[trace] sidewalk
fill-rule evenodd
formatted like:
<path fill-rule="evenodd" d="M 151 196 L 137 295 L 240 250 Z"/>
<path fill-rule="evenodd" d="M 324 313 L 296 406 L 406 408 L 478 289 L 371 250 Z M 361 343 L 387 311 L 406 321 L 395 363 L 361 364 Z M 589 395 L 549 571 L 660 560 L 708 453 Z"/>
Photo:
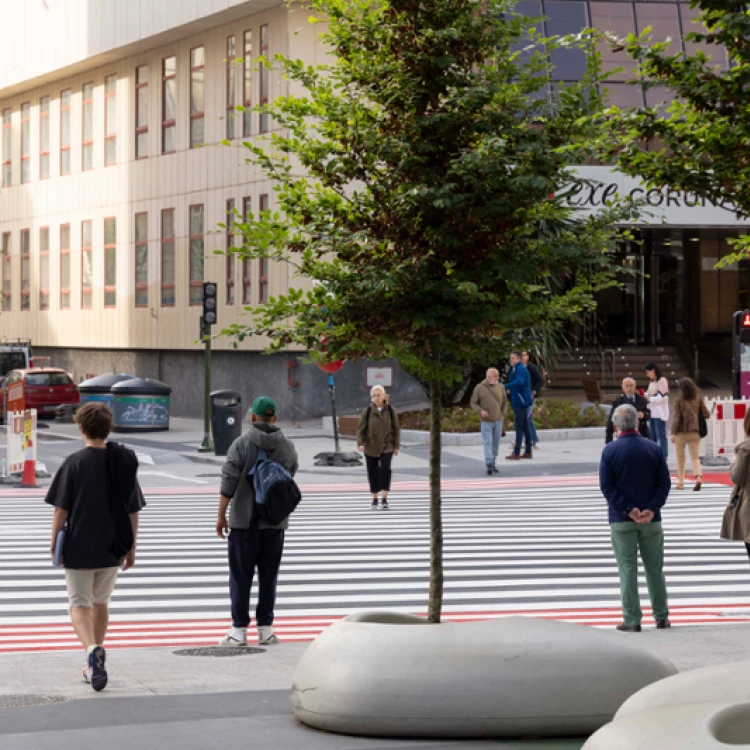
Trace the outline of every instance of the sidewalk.
<path fill-rule="evenodd" d="M 580 748 L 583 740 L 521 742 L 513 741 L 421 741 L 355 738 L 327 734 L 306 728 L 295 721 L 289 703 L 289 690 L 296 665 L 308 644 L 283 643 L 259 653 L 225 658 L 176 655 L 172 649 L 109 650 L 110 685 L 99 695 L 78 680 L 83 658 L 80 652 L 3 655 L 0 659 L 0 746 L 4 750 L 78 750 L 82 747 L 104 745 L 110 750 L 204 750 L 218 746 L 224 750 L 247 750 L 249 745 L 274 750 L 405 750 L 409 748 L 472 750 L 515 748 L 522 750 L 570 750 Z M 681 671 L 731 661 L 750 659 L 750 625 L 688 626 L 658 632 L 649 627 L 641 634 L 622 634 L 623 638 L 633 638 L 669 658 Z M 2 708 L 11 696 L 55 696 L 62 701 L 34 707 Z"/>

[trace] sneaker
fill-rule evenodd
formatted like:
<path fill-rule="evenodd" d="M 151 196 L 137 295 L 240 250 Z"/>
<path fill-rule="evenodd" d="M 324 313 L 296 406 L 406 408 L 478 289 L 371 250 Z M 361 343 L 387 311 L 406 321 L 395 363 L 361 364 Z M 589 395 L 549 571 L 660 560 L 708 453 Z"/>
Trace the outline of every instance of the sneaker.
<path fill-rule="evenodd" d="M 95 691 L 101 691 L 106 687 L 108 680 L 108 675 L 105 667 L 106 661 L 106 654 L 105 649 L 101 646 L 97 645 L 88 653 L 88 658 L 90 673 L 90 683 Z"/>
<path fill-rule="evenodd" d="M 258 629 L 258 645 L 271 645 L 279 643 L 279 640 L 274 631 L 272 626 L 260 626 Z"/>
<path fill-rule="evenodd" d="M 378 499 L 376 498 L 372 500 L 371 505 L 371 509 L 377 509 L 378 507 Z"/>
<path fill-rule="evenodd" d="M 382 499 L 381 503 L 381 507 L 383 510 L 388 509 L 389 509 L 389 505 L 387 499 Z"/>
<path fill-rule="evenodd" d="M 247 628 L 241 628 L 232 626 L 224 637 L 224 638 L 219 641 L 220 646 L 234 647 L 247 646 Z"/>
<path fill-rule="evenodd" d="M 536 442 L 532 444 L 532 448 L 535 450 L 539 449 L 540 445 L 539 442 Z"/>
<path fill-rule="evenodd" d="M 82 671 L 83 682 L 87 685 L 91 683 L 91 669 L 87 664 Z"/>

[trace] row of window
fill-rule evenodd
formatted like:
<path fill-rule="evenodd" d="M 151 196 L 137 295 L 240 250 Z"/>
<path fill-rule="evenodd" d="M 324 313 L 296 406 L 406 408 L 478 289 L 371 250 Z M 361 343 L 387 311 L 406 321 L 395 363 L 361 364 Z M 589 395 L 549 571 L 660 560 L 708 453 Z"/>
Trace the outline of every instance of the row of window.
<path fill-rule="evenodd" d="M 189 206 L 189 244 L 188 248 L 189 288 L 189 305 L 202 305 L 205 248 L 204 205 Z M 175 270 L 175 208 L 161 210 L 160 221 L 160 306 L 172 308 L 175 304 L 176 275 Z M 149 214 L 142 211 L 134 216 L 134 303 L 137 308 L 149 307 Z M 104 268 L 103 279 L 105 308 L 114 308 L 117 304 L 117 237 L 116 218 L 104 218 Z M 85 220 L 80 223 L 80 309 L 91 309 L 93 305 L 93 265 L 92 220 Z M 244 259 L 238 264 L 234 252 L 226 255 L 225 302 L 230 306 L 236 303 L 236 266 L 241 265 L 241 303 L 247 305 L 253 302 L 252 261 Z M 59 267 L 60 271 L 59 308 L 63 310 L 71 309 L 71 224 L 62 224 L 59 228 Z M 50 227 L 39 228 L 39 311 L 50 310 Z M 11 232 L 4 232 L 0 237 L 2 256 L 0 264 L 0 288 L 2 292 L 2 311 L 13 310 L 12 285 L 13 261 Z M 29 229 L 21 229 L 20 237 L 20 311 L 31 310 L 31 234 Z M 257 284 L 257 304 L 268 301 L 268 259 L 259 259 Z M 234 246 L 232 226 L 238 217 L 234 199 L 226 202 L 226 250 Z M 242 202 L 242 217 L 248 217 L 252 208 L 251 198 L 244 198 Z M 260 195 L 258 209 L 264 212 L 268 207 L 268 195 Z"/>
<path fill-rule="evenodd" d="M 251 136 L 253 99 L 252 82 L 253 40 L 251 31 L 245 31 L 242 38 L 242 57 L 238 59 L 236 36 L 231 34 L 226 41 L 225 98 L 226 102 L 225 135 L 227 139 Z M 204 45 L 190 49 L 189 112 L 190 148 L 204 145 L 206 62 Z M 161 154 L 174 153 L 177 142 L 177 104 L 178 76 L 177 55 L 161 60 Z M 149 65 L 141 65 L 135 69 L 135 155 L 138 160 L 149 156 Z M 117 75 L 105 76 L 104 164 L 109 166 L 117 163 Z M 82 171 L 93 169 L 94 160 L 94 82 L 84 83 L 81 90 L 82 122 Z M 71 174 L 71 88 L 60 92 L 60 175 Z M 39 99 L 40 134 L 39 151 L 39 179 L 50 178 L 50 95 Z M 20 183 L 28 183 L 31 178 L 30 156 L 31 102 L 21 104 L 21 160 Z M 2 186 L 10 186 L 12 179 L 12 108 L 2 110 Z M 269 68 L 260 64 L 258 104 L 265 105 L 269 100 Z M 269 29 L 267 24 L 260 27 L 260 54 L 267 57 L 269 53 Z M 242 76 L 241 119 L 237 110 L 237 79 L 240 63 Z M 268 113 L 259 113 L 259 133 L 268 132 L 270 125 Z"/>

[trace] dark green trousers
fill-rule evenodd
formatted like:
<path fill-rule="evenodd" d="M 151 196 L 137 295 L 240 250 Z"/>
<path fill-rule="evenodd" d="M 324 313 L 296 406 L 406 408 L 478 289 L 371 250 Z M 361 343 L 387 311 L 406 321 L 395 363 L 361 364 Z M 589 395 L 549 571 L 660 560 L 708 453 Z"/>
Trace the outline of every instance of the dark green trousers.
<path fill-rule="evenodd" d="M 661 523 L 640 524 L 632 522 L 610 523 L 612 544 L 618 567 L 624 623 L 631 625 L 641 624 L 642 614 L 638 591 L 638 554 L 639 550 L 645 571 L 647 585 L 655 619 L 667 619 L 669 614 L 665 578 L 663 572 L 664 550 L 664 537 Z"/>

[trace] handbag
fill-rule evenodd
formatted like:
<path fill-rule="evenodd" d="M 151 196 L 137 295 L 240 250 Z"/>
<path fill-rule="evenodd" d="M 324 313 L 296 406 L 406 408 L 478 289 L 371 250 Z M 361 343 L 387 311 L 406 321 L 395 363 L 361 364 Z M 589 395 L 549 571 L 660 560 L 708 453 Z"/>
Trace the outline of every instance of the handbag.
<path fill-rule="evenodd" d="M 699 434 L 701 438 L 705 438 L 708 433 L 707 420 L 703 413 L 701 406 L 702 406 L 702 401 L 699 407 L 698 414 L 699 430 Z"/>
<path fill-rule="evenodd" d="M 745 516 L 747 510 L 742 488 L 735 485 L 732 488 L 729 501 L 724 512 L 720 534 L 720 538 L 735 541 L 745 541 L 745 536 L 743 528 L 743 519 L 741 515 Z"/>
<path fill-rule="evenodd" d="M 62 567 L 63 563 L 63 551 L 68 529 L 66 524 L 62 529 L 58 531 L 55 544 L 53 560 L 53 567 Z"/>

